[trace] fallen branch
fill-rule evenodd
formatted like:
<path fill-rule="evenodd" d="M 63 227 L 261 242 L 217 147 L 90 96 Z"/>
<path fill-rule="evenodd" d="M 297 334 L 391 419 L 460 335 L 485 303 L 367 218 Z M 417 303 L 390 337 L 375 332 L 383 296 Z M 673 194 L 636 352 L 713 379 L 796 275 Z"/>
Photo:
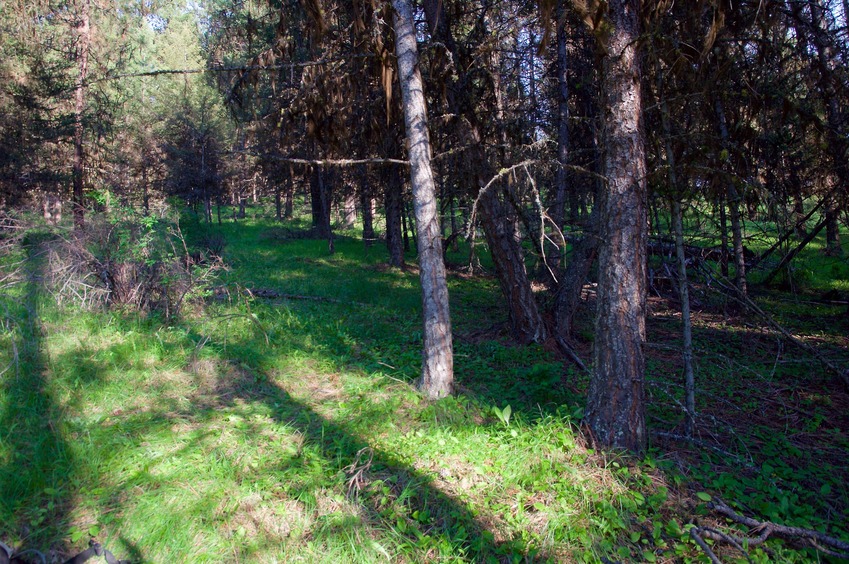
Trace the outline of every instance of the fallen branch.
<path fill-rule="evenodd" d="M 713 564 L 723 564 L 700 535 L 704 532 L 702 528 L 695 527 L 690 529 L 690 536 L 709 558 Z"/>
<path fill-rule="evenodd" d="M 364 474 L 371 468 L 374 455 L 374 450 L 370 447 L 364 447 L 358 451 L 354 460 L 350 465 L 347 466 L 342 470 L 350 477 L 346 482 L 349 497 L 352 493 L 359 493 L 366 481 Z M 367 455 L 367 460 L 363 461 L 364 455 Z"/>
<path fill-rule="evenodd" d="M 388 164 L 409 166 L 409 161 L 401 159 L 385 158 L 347 159 L 308 159 L 282 156 L 272 153 L 261 153 L 254 151 L 231 150 L 229 154 L 239 154 L 261 158 L 265 158 L 280 162 L 310 166 L 350 166 L 368 164 Z"/>
<path fill-rule="evenodd" d="M 320 296 L 298 295 L 278 292 L 270 289 L 257 289 L 243 288 L 244 292 L 253 297 L 268 299 L 279 299 L 300 300 L 315 301 L 339 304 L 352 305 L 356 305 L 366 307 L 372 307 L 369 304 L 347 300 L 341 300 Z M 229 291 L 225 288 L 216 288 L 215 293 L 216 296 L 229 296 Z"/>
<path fill-rule="evenodd" d="M 565 355 L 569 357 L 572 362 L 585 372 L 590 373 L 589 369 L 573 349 L 572 349 L 562 336 L 556 335 L 555 340 L 559 348 Z"/>
<path fill-rule="evenodd" d="M 753 533 L 760 533 L 755 537 L 738 537 L 706 527 L 694 527 L 690 532 L 691 536 L 713 562 L 719 562 L 718 558 L 710 549 L 701 537 L 705 537 L 730 544 L 743 553 L 751 563 L 751 560 L 743 547 L 757 546 L 764 543 L 772 536 L 794 541 L 803 541 L 814 549 L 832 557 L 844 559 L 849 558 L 849 543 L 814 530 L 782 525 L 766 521 L 761 521 L 738 514 L 722 501 L 718 500 L 708 504 L 709 508 L 739 524 L 749 527 Z"/>

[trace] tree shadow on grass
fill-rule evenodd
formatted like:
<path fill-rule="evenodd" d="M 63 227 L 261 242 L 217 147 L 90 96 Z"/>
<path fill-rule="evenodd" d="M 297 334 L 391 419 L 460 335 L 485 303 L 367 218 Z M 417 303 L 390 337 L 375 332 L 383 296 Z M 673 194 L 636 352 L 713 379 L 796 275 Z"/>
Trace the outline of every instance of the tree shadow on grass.
<path fill-rule="evenodd" d="M 318 412 L 305 402 L 295 397 L 281 385 L 251 370 L 237 370 L 219 378 L 216 388 L 219 403 L 230 406 L 239 401 L 264 404 L 275 421 L 297 430 L 304 437 L 305 442 L 318 447 L 321 455 L 332 469 L 346 474 L 348 489 L 347 499 L 361 508 L 359 515 L 320 524 L 321 535 L 347 535 L 359 525 L 378 531 L 390 531 L 404 535 L 404 543 L 429 559 L 458 558 L 484 562 L 545 560 L 551 557 L 541 553 L 518 538 L 499 538 L 499 532 L 486 523 L 467 506 L 439 488 L 432 476 L 418 470 L 402 460 L 395 454 L 375 447 L 351 430 L 360 426 L 356 421 L 336 421 Z M 296 497 L 308 499 L 318 495 L 317 486 L 308 481 L 291 488 L 290 493 Z M 252 350 L 251 365 L 262 366 L 267 359 L 255 348 L 243 342 L 244 350 Z M 402 502 L 408 509 L 402 515 L 388 509 L 393 500 Z"/>
<path fill-rule="evenodd" d="M 23 299 L 17 306 L 18 320 L 17 358 L 15 364 L 0 379 L 0 472 L 0 540 L 19 550 L 34 549 L 45 553 L 49 550 L 63 551 L 56 541 L 65 537 L 68 517 L 72 507 L 74 477 L 78 469 L 73 450 L 61 435 L 62 414 L 47 378 L 47 367 L 40 314 L 40 276 L 44 261 L 38 241 L 31 241 L 27 248 L 28 274 Z"/>

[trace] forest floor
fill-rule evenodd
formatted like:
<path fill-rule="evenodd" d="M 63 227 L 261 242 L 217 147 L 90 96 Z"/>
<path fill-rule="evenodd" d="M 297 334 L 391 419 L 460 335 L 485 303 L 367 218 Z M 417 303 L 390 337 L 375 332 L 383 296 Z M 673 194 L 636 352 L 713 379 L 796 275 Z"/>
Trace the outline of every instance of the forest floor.
<path fill-rule="evenodd" d="M 85 311 L 57 305 L 39 283 L 42 264 L 33 249 L 18 258 L 27 263 L 27 276 L 5 290 L 0 399 L 0 541 L 14 548 L 39 550 L 51 561 L 80 552 L 93 536 L 118 557 L 141 562 L 278 562 L 595 561 L 710 562 L 690 531 L 712 528 L 742 537 L 750 532 L 714 510 L 719 499 L 743 517 L 818 531 L 849 542 L 849 398 L 838 377 L 753 311 L 745 311 L 707 284 L 693 284 L 698 425 L 693 441 L 683 437 L 679 310 L 672 292 L 656 291 L 649 300 L 647 382 L 651 447 L 645 459 L 595 451 L 580 426 L 588 377 L 548 346 L 518 347 L 510 343 L 497 282 L 487 275 L 450 274 L 458 395 L 436 402 L 423 401 L 412 386 L 421 362 L 420 299 L 416 269 L 388 269 L 383 246 L 366 247 L 353 237 L 338 237 L 331 255 L 325 242 L 298 237 L 302 224 L 281 225 L 262 217 L 211 227 L 184 221 L 188 242 L 201 246 L 213 239 L 226 241 L 223 254 L 227 266 L 209 296 L 171 321 L 119 311 Z M 847 305 L 817 301 L 829 287 L 813 285 L 808 293 L 753 291 L 753 299 L 775 322 L 834 364 L 849 368 Z M 764 545 L 743 547 L 753 562 L 828 560 L 808 543 L 771 538 Z M 586 312 L 578 318 L 576 348 L 585 361 L 591 358 L 592 324 Z M 728 543 L 704 539 L 722 561 L 745 561 L 745 554 Z"/>

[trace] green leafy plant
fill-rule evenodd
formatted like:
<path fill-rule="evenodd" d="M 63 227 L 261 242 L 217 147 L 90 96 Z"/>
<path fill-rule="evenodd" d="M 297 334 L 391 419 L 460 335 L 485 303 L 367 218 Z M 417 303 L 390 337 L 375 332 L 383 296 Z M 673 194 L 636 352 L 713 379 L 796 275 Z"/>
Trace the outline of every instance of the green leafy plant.
<path fill-rule="evenodd" d="M 500 409 L 494 405 L 492 408 L 492 412 L 497 418 L 504 426 L 509 426 L 512 413 L 512 409 L 510 405 L 507 405 Z"/>

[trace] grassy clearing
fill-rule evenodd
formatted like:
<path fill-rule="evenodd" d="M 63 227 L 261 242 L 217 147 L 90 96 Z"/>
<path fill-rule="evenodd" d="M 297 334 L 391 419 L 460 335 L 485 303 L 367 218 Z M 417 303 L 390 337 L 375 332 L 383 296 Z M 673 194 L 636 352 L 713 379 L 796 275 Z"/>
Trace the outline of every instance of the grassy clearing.
<path fill-rule="evenodd" d="M 641 462 L 589 450 L 579 431 L 585 378 L 542 347 L 513 347 L 505 338 L 497 284 L 486 278 L 452 275 L 449 281 L 456 334 L 456 372 L 461 395 L 433 403 L 423 401 L 410 386 L 419 369 L 421 341 L 417 274 L 385 267 L 383 247 L 366 248 L 354 238 L 338 237 L 332 256 L 325 242 L 291 238 L 279 225 L 261 218 L 209 228 L 185 221 L 183 229 L 197 245 L 213 235 L 224 238 L 227 270 L 206 304 L 169 323 L 119 312 L 82 312 L 57 309 L 38 289 L 39 258 L 31 248 L 26 276 L 5 294 L 6 317 L 0 414 L 0 539 L 12 546 L 76 554 L 93 535 L 119 556 L 147 562 L 269 562 L 598 561 L 603 557 L 627 561 L 706 561 L 685 532 L 689 522 L 716 522 L 703 503 L 704 489 L 762 517 L 845 535 L 847 523 L 845 395 L 830 392 L 825 376 L 804 373 L 796 355 L 775 355 L 775 337 L 739 318 L 704 314 L 698 321 L 703 448 L 690 450 L 657 436 L 651 455 Z M 675 317 L 665 300 L 652 302 L 650 371 L 653 429 L 671 431 L 680 420 Z M 808 561 L 815 553 L 777 544 L 750 552 L 754 560 Z M 846 351 L 840 331 L 822 330 L 825 347 Z M 254 297 L 247 289 L 297 296 L 289 299 Z M 756 388 L 774 404 L 750 396 Z"/>

